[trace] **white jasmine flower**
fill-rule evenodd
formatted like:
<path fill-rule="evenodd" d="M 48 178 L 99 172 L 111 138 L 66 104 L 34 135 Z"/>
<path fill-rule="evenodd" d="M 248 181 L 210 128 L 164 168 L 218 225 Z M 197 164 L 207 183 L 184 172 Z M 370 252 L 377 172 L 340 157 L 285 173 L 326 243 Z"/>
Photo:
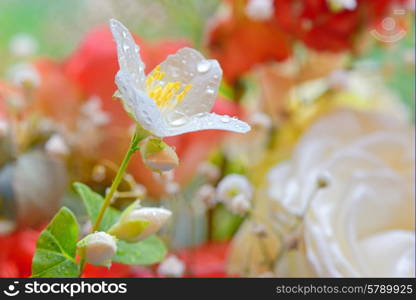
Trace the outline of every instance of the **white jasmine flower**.
<path fill-rule="evenodd" d="M 55 156 L 64 156 L 68 154 L 69 153 L 69 149 L 65 141 L 62 137 L 62 136 L 58 134 L 53 134 L 48 140 L 45 145 L 45 149 L 48 154 Z"/>
<path fill-rule="evenodd" d="M 169 255 L 164 261 L 159 264 L 158 269 L 158 273 L 163 276 L 172 277 L 180 277 L 184 274 L 185 268 L 185 264 L 178 258 L 174 255 Z"/>
<path fill-rule="evenodd" d="M 140 207 L 139 202 L 137 201 L 125 210 L 117 223 L 110 228 L 109 233 L 122 240 L 130 242 L 137 242 L 144 239 L 152 234 L 157 232 L 167 221 L 171 217 L 172 213 L 168 210 L 163 208 L 145 207 Z"/>
<path fill-rule="evenodd" d="M 10 52 L 17 56 L 21 57 L 25 57 L 30 56 L 36 53 L 38 49 L 38 44 L 34 37 L 31 35 L 24 33 L 19 33 L 12 37 L 11 42 L 10 40 L 9 48 Z"/>
<path fill-rule="evenodd" d="M 86 261 L 93 265 L 101 266 L 105 266 L 109 267 L 111 264 L 111 258 L 115 255 L 117 248 L 116 242 L 114 238 L 110 235 L 104 232 L 96 232 L 89 235 L 78 243 L 78 247 L 84 247 Z"/>
<path fill-rule="evenodd" d="M 217 61 L 205 59 L 198 51 L 188 48 L 182 48 L 175 54 L 169 56 L 146 77 L 144 70 L 144 64 L 139 55 L 139 49 L 128 30 L 117 20 L 112 19 L 109 24 L 117 46 L 118 58 L 120 69 L 117 74 L 115 81 L 125 109 L 142 127 L 157 137 L 173 136 L 189 132 L 210 129 L 225 130 L 244 133 L 250 130 L 250 126 L 244 122 L 232 117 L 219 115 L 209 112 L 214 104 L 222 75 L 222 71 Z"/>
<path fill-rule="evenodd" d="M 328 4 L 331 9 L 335 12 L 336 12 L 346 9 L 344 10 L 349 10 L 351 11 L 356 9 L 357 5 L 357 1 L 355 0 L 328 0 Z"/>
<path fill-rule="evenodd" d="M 32 64 L 24 63 L 20 63 L 12 66 L 7 72 L 7 76 L 12 83 L 19 87 L 25 87 L 34 88 L 39 86 L 41 82 L 40 76 L 38 72 Z"/>
<path fill-rule="evenodd" d="M 263 21 L 268 20 L 272 18 L 274 13 L 274 7 L 273 0 L 249 0 L 245 8 L 245 12 L 248 17 L 253 20 L 258 21 Z"/>

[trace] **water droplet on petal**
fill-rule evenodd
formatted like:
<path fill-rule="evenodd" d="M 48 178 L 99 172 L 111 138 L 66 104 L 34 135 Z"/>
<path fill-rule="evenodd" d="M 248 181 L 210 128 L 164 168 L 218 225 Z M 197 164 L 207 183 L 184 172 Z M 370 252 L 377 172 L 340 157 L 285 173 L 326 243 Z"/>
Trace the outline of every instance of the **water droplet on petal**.
<path fill-rule="evenodd" d="M 130 46 L 126 44 L 124 44 L 123 47 L 124 51 L 128 51 L 130 48 Z"/>
<path fill-rule="evenodd" d="M 167 119 L 170 125 L 173 126 L 181 126 L 185 124 L 188 120 L 188 117 L 184 114 L 178 111 L 174 111 L 169 114 Z"/>
<path fill-rule="evenodd" d="M 221 122 L 226 123 L 230 122 L 230 117 L 226 115 L 225 115 L 220 118 Z"/>
<path fill-rule="evenodd" d="M 200 73 L 204 73 L 208 71 L 209 71 L 210 67 L 211 67 L 211 63 L 207 60 L 204 60 L 200 61 L 197 65 L 197 71 Z"/>
<path fill-rule="evenodd" d="M 215 93 L 215 90 L 211 88 L 207 88 L 206 93 L 212 95 Z"/>
<path fill-rule="evenodd" d="M 195 116 L 195 117 L 200 118 L 204 117 L 206 114 L 207 113 L 197 113 Z"/>

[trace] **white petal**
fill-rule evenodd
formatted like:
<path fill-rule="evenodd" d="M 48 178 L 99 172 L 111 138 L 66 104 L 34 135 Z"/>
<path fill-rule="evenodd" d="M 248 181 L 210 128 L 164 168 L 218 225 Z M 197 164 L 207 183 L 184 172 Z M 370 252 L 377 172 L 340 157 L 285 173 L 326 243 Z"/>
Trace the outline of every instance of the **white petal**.
<path fill-rule="evenodd" d="M 223 130 L 241 133 L 246 133 L 251 129 L 249 125 L 242 121 L 235 118 L 224 115 L 218 115 L 214 113 L 200 113 L 190 117 L 188 117 L 182 114 L 178 114 L 178 118 L 170 120 L 170 125 L 167 131 L 163 136 L 172 136 L 179 135 L 184 133 L 210 129 L 219 130 Z"/>
<path fill-rule="evenodd" d="M 161 72 L 165 72 L 164 82 L 171 82 L 180 81 L 183 85 L 192 84 L 192 88 L 188 92 L 181 103 L 176 106 L 175 110 L 188 116 L 203 112 L 210 112 L 215 101 L 222 76 L 222 69 L 216 60 L 209 60 L 204 58 L 200 52 L 190 48 L 182 48 L 172 55 L 169 55 L 160 65 Z"/>
<path fill-rule="evenodd" d="M 113 37 L 117 45 L 117 49 L 118 59 L 120 70 L 130 73 L 133 78 L 136 87 L 144 91 L 146 77 L 144 73 L 144 68 L 145 66 L 139 54 L 140 47 L 135 43 L 133 38 L 128 30 L 125 26 L 115 19 L 110 19 L 110 26 Z"/>
<path fill-rule="evenodd" d="M 133 79 L 131 75 L 120 69 L 116 76 L 115 82 L 122 96 L 123 105 L 125 106 L 126 111 L 130 113 L 142 126 L 144 128 L 157 136 L 163 136 L 163 133 L 167 130 L 165 122 L 155 102 L 144 93 L 138 90 L 133 84 Z"/>

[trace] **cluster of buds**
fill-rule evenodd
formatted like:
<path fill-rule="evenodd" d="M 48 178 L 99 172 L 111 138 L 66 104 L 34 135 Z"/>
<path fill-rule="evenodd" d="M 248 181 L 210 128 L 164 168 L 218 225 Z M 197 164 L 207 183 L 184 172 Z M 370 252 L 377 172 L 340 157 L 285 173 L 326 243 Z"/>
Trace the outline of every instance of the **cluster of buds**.
<path fill-rule="evenodd" d="M 136 201 L 124 210 L 118 221 L 106 232 L 95 232 L 88 235 L 78 243 L 78 248 L 85 253 L 85 260 L 92 265 L 110 267 L 112 258 L 116 253 L 117 249 L 117 240 L 121 240 L 132 243 L 140 241 L 155 233 L 164 225 L 171 215 L 170 211 L 162 208 L 140 207 L 139 201 Z"/>

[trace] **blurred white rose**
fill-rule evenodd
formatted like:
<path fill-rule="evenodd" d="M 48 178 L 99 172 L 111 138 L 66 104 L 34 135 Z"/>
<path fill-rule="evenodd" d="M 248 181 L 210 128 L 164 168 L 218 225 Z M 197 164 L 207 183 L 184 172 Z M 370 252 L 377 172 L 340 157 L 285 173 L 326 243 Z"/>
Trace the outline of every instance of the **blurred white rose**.
<path fill-rule="evenodd" d="M 405 122 L 382 115 L 344 110 L 338 110 L 318 120 L 304 135 L 295 150 L 291 160 L 277 165 L 269 173 L 269 196 L 278 202 L 292 214 L 301 216 L 305 214 L 303 237 L 307 259 L 317 276 L 336 277 L 415 277 L 415 229 L 414 156 L 415 150 L 414 129 Z M 329 180 L 329 185 L 322 189 L 317 190 L 317 181 L 323 173 Z"/>

